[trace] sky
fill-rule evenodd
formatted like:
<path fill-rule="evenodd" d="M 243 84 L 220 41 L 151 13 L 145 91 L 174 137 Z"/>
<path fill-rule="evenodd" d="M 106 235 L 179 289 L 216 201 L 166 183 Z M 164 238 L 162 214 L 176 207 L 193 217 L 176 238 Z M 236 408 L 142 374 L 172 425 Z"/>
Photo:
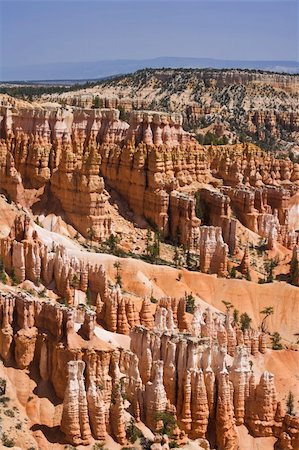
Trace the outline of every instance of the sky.
<path fill-rule="evenodd" d="M 28 1 L 0 0 L 0 64 L 4 67 L 16 67 L 24 65 L 66 62 L 96 61 L 104 59 L 141 59 L 165 56 L 181 56 L 241 60 L 298 60 L 298 27 L 299 21 L 297 1 L 280 0 L 224 1 L 153 0 L 123 1 L 44 0 Z"/>

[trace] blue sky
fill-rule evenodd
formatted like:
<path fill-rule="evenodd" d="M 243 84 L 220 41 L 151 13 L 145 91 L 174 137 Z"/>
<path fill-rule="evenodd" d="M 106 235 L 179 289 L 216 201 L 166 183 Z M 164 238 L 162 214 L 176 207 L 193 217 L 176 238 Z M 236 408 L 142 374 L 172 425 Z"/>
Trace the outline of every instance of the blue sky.
<path fill-rule="evenodd" d="M 298 2 L 284 0 L 226 1 L 150 0 L 126 1 L 88 1 L 78 0 L 28 1 L 0 0 L 0 64 L 4 67 L 14 67 L 31 64 L 40 64 L 58 62 L 70 62 L 93 61 L 104 59 L 140 59 L 164 56 L 181 56 L 244 60 L 298 60 Z"/>

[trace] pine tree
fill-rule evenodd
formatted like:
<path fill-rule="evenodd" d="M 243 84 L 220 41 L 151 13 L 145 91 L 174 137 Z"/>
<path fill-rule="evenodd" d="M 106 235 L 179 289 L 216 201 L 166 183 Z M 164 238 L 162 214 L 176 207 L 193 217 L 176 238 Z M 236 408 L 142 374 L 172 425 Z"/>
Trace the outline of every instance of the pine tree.
<path fill-rule="evenodd" d="M 289 390 L 288 396 L 286 402 L 286 410 L 287 414 L 291 415 L 295 415 L 294 408 L 294 396 L 292 392 L 290 391 Z"/>
<path fill-rule="evenodd" d="M 93 108 L 98 109 L 96 108 L 100 108 L 101 104 L 100 106 L 100 100 L 99 96 L 96 96 L 93 100 Z"/>
<path fill-rule="evenodd" d="M 152 239 L 151 232 L 150 228 L 147 229 L 146 238 L 146 255 L 149 256 L 150 256 L 151 251 L 151 247 Z"/>
<path fill-rule="evenodd" d="M 190 251 L 190 250 L 188 247 L 186 254 L 186 263 L 187 267 L 189 270 L 192 269 L 192 259 Z"/>
<path fill-rule="evenodd" d="M 290 272 L 290 280 L 291 284 L 296 286 L 298 285 L 299 275 L 299 263 L 297 259 L 292 259 L 291 263 Z"/>
<path fill-rule="evenodd" d="M 266 329 L 265 325 L 267 317 L 268 317 L 274 313 L 274 308 L 272 306 L 266 307 L 264 309 L 259 312 L 264 315 L 264 317 L 261 323 L 261 331 L 264 332 L 266 331 Z"/>
<path fill-rule="evenodd" d="M 88 227 L 87 234 L 87 238 L 90 242 L 91 243 L 95 236 L 95 232 L 92 226 L 89 229 Z"/>
<path fill-rule="evenodd" d="M 242 331 L 246 331 L 245 330 L 250 328 L 250 324 L 252 320 L 249 315 L 246 312 L 241 314 L 240 319 L 241 327 Z"/>
<path fill-rule="evenodd" d="M 174 253 L 174 263 L 176 267 L 179 265 L 179 253 L 178 248 L 179 247 L 175 246 Z"/>
<path fill-rule="evenodd" d="M 116 284 L 118 284 L 121 288 L 122 286 L 122 279 L 120 271 L 121 273 L 121 265 L 119 261 L 116 261 L 114 264 L 114 268 L 116 268 L 116 275 L 115 280 L 116 278 Z"/>
<path fill-rule="evenodd" d="M 239 310 L 238 310 L 235 308 L 233 312 L 233 319 L 234 325 L 238 325 L 239 323 Z"/>
<path fill-rule="evenodd" d="M 283 349 L 283 345 L 281 343 L 281 336 L 278 332 L 274 332 L 271 337 L 272 345 L 272 349 L 275 350 L 279 350 Z"/>

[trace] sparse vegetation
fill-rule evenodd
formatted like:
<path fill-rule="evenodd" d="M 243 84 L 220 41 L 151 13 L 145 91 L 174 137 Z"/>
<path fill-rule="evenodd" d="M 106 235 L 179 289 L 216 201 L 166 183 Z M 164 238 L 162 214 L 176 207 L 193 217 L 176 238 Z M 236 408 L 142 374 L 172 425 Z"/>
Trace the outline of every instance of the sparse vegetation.
<path fill-rule="evenodd" d="M 288 396 L 286 402 L 286 410 L 287 414 L 291 415 L 295 415 L 294 404 L 294 394 L 290 391 L 289 390 Z"/>
<path fill-rule="evenodd" d="M 39 217 L 36 217 L 35 222 L 39 227 L 43 228 L 43 224 L 40 222 Z"/>
<path fill-rule="evenodd" d="M 234 278 L 232 279 L 236 278 L 236 270 L 235 266 L 233 266 L 230 271 L 230 278 Z"/>
<path fill-rule="evenodd" d="M 77 275 L 75 274 L 74 274 L 71 281 L 71 287 L 75 288 L 73 289 L 78 289 L 79 287 L 79 279 Z"/>
<path fill-rule="evenodd" d="M 0 282 L 3 282 L 1 283 L 6 284 L 7 280 L 7 277 L 5 271 L 5 267 L 3 262 L 1 258 L 0 259 Z"/>
<path fill-rule="evenodd" d="M 108 252 L 115 255 L 116 256 L 124 256 L 124 252 L 121 251 L 118 246 L 120 246 L 119 245 L 121 238 L 119 235 L 111 234 L 103 243 L 101 247 L 102 250 L 108 250 Z"/>
<path fill-rule="evenodd" d="M 18 285 L 19 283 L 19 281 L 15 273 L 15 269 L 13 268 L 12 268 L 10 276 L 11 281 L 14 286 Z"/>
<path fill-rule="evenodd" d="M 158 303 L 157 297 L 156 299 L 153 295 L 153 290 L 151 293 L 150 299 L 151 303 L 155 304 Z"/>
<path fill-rule="evenodd" d="M 233 321 L 234 325 L 239 325 L 239 321 L 240 317 L 239 310 L 235 308 L 233 311 Z"/>
<path fill-rule="evenodd" d="M 228 143 L 228 139 L 225 135 L 220 137 L 217 137 L 216 134 L 213 133 L 209 131 L 205 135 L 201 134 L 198 134 L 196 137 L 197 141 L 201 144 L 204 145 L 227 145 Z"/>
<path fill-rule="evenodd" d="M 290 269 L 290 282 L 291 284 L 296 286 L 298 285 L 299 275 L 299 263 L 297 259 L 292 259 Z"/>
<path fill-rule="evenodd" d="M 47 291 L 45 287 L 43 290 L 39 292 L 38 296 L 41 298 L 45 298 L 46 297 L 46 293 Z"/>
<path fill-rule="evenodd" d="M 208 212 L 206 207 L 201 201 L 200 195 L 200 191 L 197 191 L 195 194 L 195 211 L 196 217 L 197 217 L 201 220 L 201 224 L 203 225 L 207 225 L 208 223 Z"/>
<path fill-rule="evenodd" d="M 143 434 L 136 426 L 134 418 L 132 417 L 130 420 L 129 424 L 126 429 L 126 434 L 129 441 L 133 444 L 137 441 L 137 439 L 142 437 L 143 435 Z"/>
<path fill-rule="evenodd" d="M 100 98 L 101 97 L 97 96 L 93 99 L 93 103 L 92 107 L 96 109 L 100 108 L 102 106 L 101 103 Z"/>
<path fill-rule="evenodd" d="M 227 314 L 233 306 L 230 302 L 223 300 L 222 299 L 222 303 L 225 305 L 226 309 Z"/>
<path fill-rule="evenodd" d="M 5 395 L 6 391 L 6 384 L 7 384 L 5 379 L 4 378 L 0 378 L 0 396 L 1 396 Z"/>
<path fill-rule="evenodd" d="M 8 434 L 4 432 L 2 435 L 2 442 L 5 448 L 6 447 L 10 448 L 14 447 L 15 443 L 13 439 L 12 438 L 8 436 Z"/>
<path fill-rule="evenodd" d="M 119 261 L 116 261 L 113 266 L 116 270 L 116 276 L 115 278 L 117 286 L 118 284 L 121 288 L 122 287 L 122 283 L 121 270 L 121 265 Z"/>
<path fill-rule="evenodd" d="M 260 238 L 258 244 L 256 248 L 256 249 L 258 256 L 262 257 L 264 255 L 266 248 L 266 242 L 265 238 L 261 237 Z"/>
<path fill-rule="evenodd" d="M 104 442 L 102 443 L 96 443 L 92 446 L 92 450 L 105 450 L 104 444 L 105 446 Z"/>
<path fill-rule="evenodd" d="M 8 409 L 4 411 L 4 414 L 9 417 L 11 418 L 15 417 L 14 411 L 12 409 Z"/>
<path fill-rule="evenodd" d="M 272 348 L 274 350 L 279 350 L 283 349 L 283 345 L 281 343 L 281 336 L 278 332 L 274 332 L 271 336 Z"/>
<path fill-rule="evenodd" d="M 176 245 L 175 244 L 174 253 L 174 257 L 173 259 L 175 267 L 181 267 L 183 262 L 182 259 L 183 259 L 181 254 L 180 253 L 179 247 Z"/>
<path fill-rule="evenodd" d="M 94 240 L 95 236 L 95 231 L 93 227 L 89 227 L 91 228 L 88 228 L 87 233 L 87 239 L 90 243 Z"/>
<path fill-rule="evenodd" d="M 274 270 L 278 265 L 279 261 L 278 258 L 274 258 L 265 262 L 264 266 L 266 274 L 266 283 L 272 283 L 274 280 Z"/>
<path fill-rule="evenodd" d="M 190 250 L 188 247 L 186 254 L 186 264 L 188 269 L 190 270 L 192 267 L 192 259 L 190 251 Z"/>
<path fill-rule="evenodd" d="M 262 310 L 259 312 L 264 315 L 264 317 L 261 323 L 261 330 L 262 332 L 266 332 L 266 319 L 271 315 L 274 313 L 274 308 L 271 306 L 267 306 L 269 307 L 266 307 Z"/>
<path fill-rule="evenodd" d="M 249 268 L 247 268 L 245 277 L 247 281 L 251 281 L 251 277 Z"/>
<path fill-rule="evenodd" d="M 88 286 L 86 293 L 86 304 L 88 305 L 92 305 L 92 302 L 90 289 Z"/>
<path fill-rule="evenodd" d="M 158 412 L 155 414 L 155 418 L 156 422 L 161 421 L 163 425 L 160 431 L 161 435 L 166 434 L 171 437 L 174 429 L 176 425 L 176 421 L 174 417 L 171 413 L 167 412 Z"/>
<path fill-rule="evenodd" d="M 195 305 L 195 299 L 192 294 L 191 292 L 190 294 L 186 295 L 186 312 L 193 314 Z"/>
<path fill-rule="evenodd" d="M 245 312 L 246 313 L 242 313 L 240 317 L 240 322 L 242 331 L 248 330 L 250 327 L 250 323 L 251 325 L 252 320 L 249 315 Z"/>
<path fill-rule="evenodd" d="M 118 106 L 118 110 L 120 111 L 119 119 L 126 122 L 129 122 L 130 118 L 130 113 L 126 112 L 124 108 L 122 106 Z"/>
<path fill-rule="evenodd" d="M 3 407 L 7 407 L 8 402 L 9 404 L 10 398 L 7 396 L 0 396 L 0 404 L 4 405 L 3 406 Z"/>
<path fill-rule="evenodd" d="M 150 262 L 156 262 L 160 255 L 160 245 L 161 239 L 159 231 L 155 231 L 153 239 L 150 229 L 148 229 L 146 237 L 146 259 Z"/>
<path fill-rule="evenodd" d="M 67 302 L 65 298 L 63 297 L 60 298 L 56 300 L 62 305 L 67 306 Z"/>

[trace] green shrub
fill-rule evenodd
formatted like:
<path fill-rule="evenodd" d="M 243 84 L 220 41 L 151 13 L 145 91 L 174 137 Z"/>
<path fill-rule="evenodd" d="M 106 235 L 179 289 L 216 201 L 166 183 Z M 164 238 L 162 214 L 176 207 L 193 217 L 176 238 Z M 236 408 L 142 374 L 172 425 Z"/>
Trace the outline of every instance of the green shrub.
<path fill-rule="evenodd" d="M 3 396 L 6 392 L 6 384 L 7 384 L 5 379 L 4 378 L 0 378 L 0 396 Z"/>
<path fill-rule="evenodd" d="M 137 439 L 142 437 L 143 435 L 143 433 L 139 430 L 135 424 L 135 422 L 134 418 L 131 418 L 131 419 L 128 426 L 127 425 L 126 433 L 128 440 L 133 444 L 135 443 Z"/>
<path fill-rule="evenodd" d="M 14 447 L 15 444 L 13 439 L 11 438 L 4 432 L 2 435 L 2 442 L 4 446 L 4 447 L 8 447 L 10 448 Z"/>
<path fill-rule="evenodd" d="M 271 337 L 272 347 L 273 350 L 279 350 L 283 349 L 283 345 L 281 343 L 281 336 L 278 332 L 274 332 Z"/>
<path fill-rule="evenodd" d="M 102 103 L 100 98 L 98 95 L 94 97 L 93 101 L 92 108 L 97 109 L 101 107 Z"/>
<path fill-rule="evenodd" d="M 247 281 L 251 281 L 252 280 L 251 277 L 249 268 L 248 267 L 246 273 L 245 277 Z"/>
<path fill-rule="evenodd" d="M 46 288 L 43 289 L 43 290 L 39 292 L 38 296 L 41 298 L 45 298 L 46 296 Z"/>
<path fill-rule="evenodd" d="M 151 294 L 150 299 L 151 303 L 155 303 L 154 304 L 158 303 L 158 300 L 152 295 L 154 294 Z"/>
<path fill-rule="evenodd" d="M 275 259 L 271 259 L 268 261 L 266 261 L 264 267 L 265 267 L 266 275 L 266 282 L 268 283 L 272 283 L 274 280 L 274 270 L 277 266 L 279 262 L 278 258 L 273 258 Z"/>
<path fill-rule="evenodd" d="M 292 392 L 290 391 L 289 390 L 288 396 L 286 402 L 286 410 L 287 414 L 291 415 L 295 415 L 294 408 L 294 396 Z"/>
<path fill-rule="evenodd" d="M 151 262 L 156 262 L 160 255 L 160 249 L 161 237 L 159 231 L 154 232 L 154 237 L 152 241 L 152 238 L 150 229 L 147 230 L 146 241 L 146 259 L 147 259 Z"/>
<path fill-rule="evenodd" d="M 194 311 L 195 303 L 195 299 L 192 294 L 188 294 L 186 297 L 186 312 L 191 313 L 195 312 Z"/>
<path fill-rule="evenodd" d="M 241 314 L 240 319 L 241 327 L 242 331 L 248 330 L 250 328 L 250 324 L 252 320 L 249 315 L 246 312 Z"/>
<path fill-rule="evenodd" d="M 169 443 L 169 447 L 170 449 L 175 448 L 180 448 L 180 447 L 177 442 L 173 441 L 170 441 Z"/>
<path fill-rule="evenodd" d="M 19 284 L 19 281 L 15 273 L 15 269 L 13 268 L 11 272 L 11 273 L 10 277 L 13 285 L 15 286 Z"/>
<path fill-rule="evenodd" d="M 119 261 L 116 261 L 114 264 L 114 268 L 116 268 L 116 284 L 117 284 L 121 287 L 122 287 L 122 283 L 121 270 L 121 265 Z"/>
<path fill-rule="evenodd" d="M 92 305 L 92 302 L 90 289 L 88 286 L 86 293 L 86 304 L 88 305 Z"/>
<path fill-rule="evenodd" d="M 12 418 L 15 417 L 14 411 L 10 409 L 6 410 L 4 412 L 5 415 Z"/>
<path fill-rule="evenodd" d="M 293 259 L 291 263 L 290 272 L 290 280 L 291 284 L 296 285 L 298 284 L 299 274 L 299 263 L 297 259 Z"/>
<path fill-rule="evenodd" d="M 158 421 L 162 421 L 163 425 L 161 430 L 160 431 L 162 435 L 165 434 L 169 436 L 171 436 L 175 427 L 176 427 L 176 421 L 174 417 L 171 413 L 167 412 L 156 412 L 155 416 L 155 420 Z"/>
<path fill-rule="evenodd" d="M 230 271 L 230 278 L 234 278 L 232 279 L 236 278 L 236 268 L 233 266 Z"/>
<path fill-rule="evenodd" d="M 67 302 L 65 298 L 62 297 L 57 300 L 61 305 L 67 306 Z"/>
<path fill-rule="evenodd" d="M 0 404 L 1 404 L 5 407 L 7 407 L 8 401 L 9 403 L 10 398 L 6 396 L 0 396 Z"/>
<path fill-rule="evenodd" d="M 233 320 L 235 325 L 238 325 L 239 323 L 239 310 L 238 310 L 235 308 L 233 312 Z"/>
<path fill-rule="evenodd" d="M 7 278 L 5 271 L 5 267 L 3 262 L 0 257 L 0 281 L 4 284 L 6 284 Z"/>

